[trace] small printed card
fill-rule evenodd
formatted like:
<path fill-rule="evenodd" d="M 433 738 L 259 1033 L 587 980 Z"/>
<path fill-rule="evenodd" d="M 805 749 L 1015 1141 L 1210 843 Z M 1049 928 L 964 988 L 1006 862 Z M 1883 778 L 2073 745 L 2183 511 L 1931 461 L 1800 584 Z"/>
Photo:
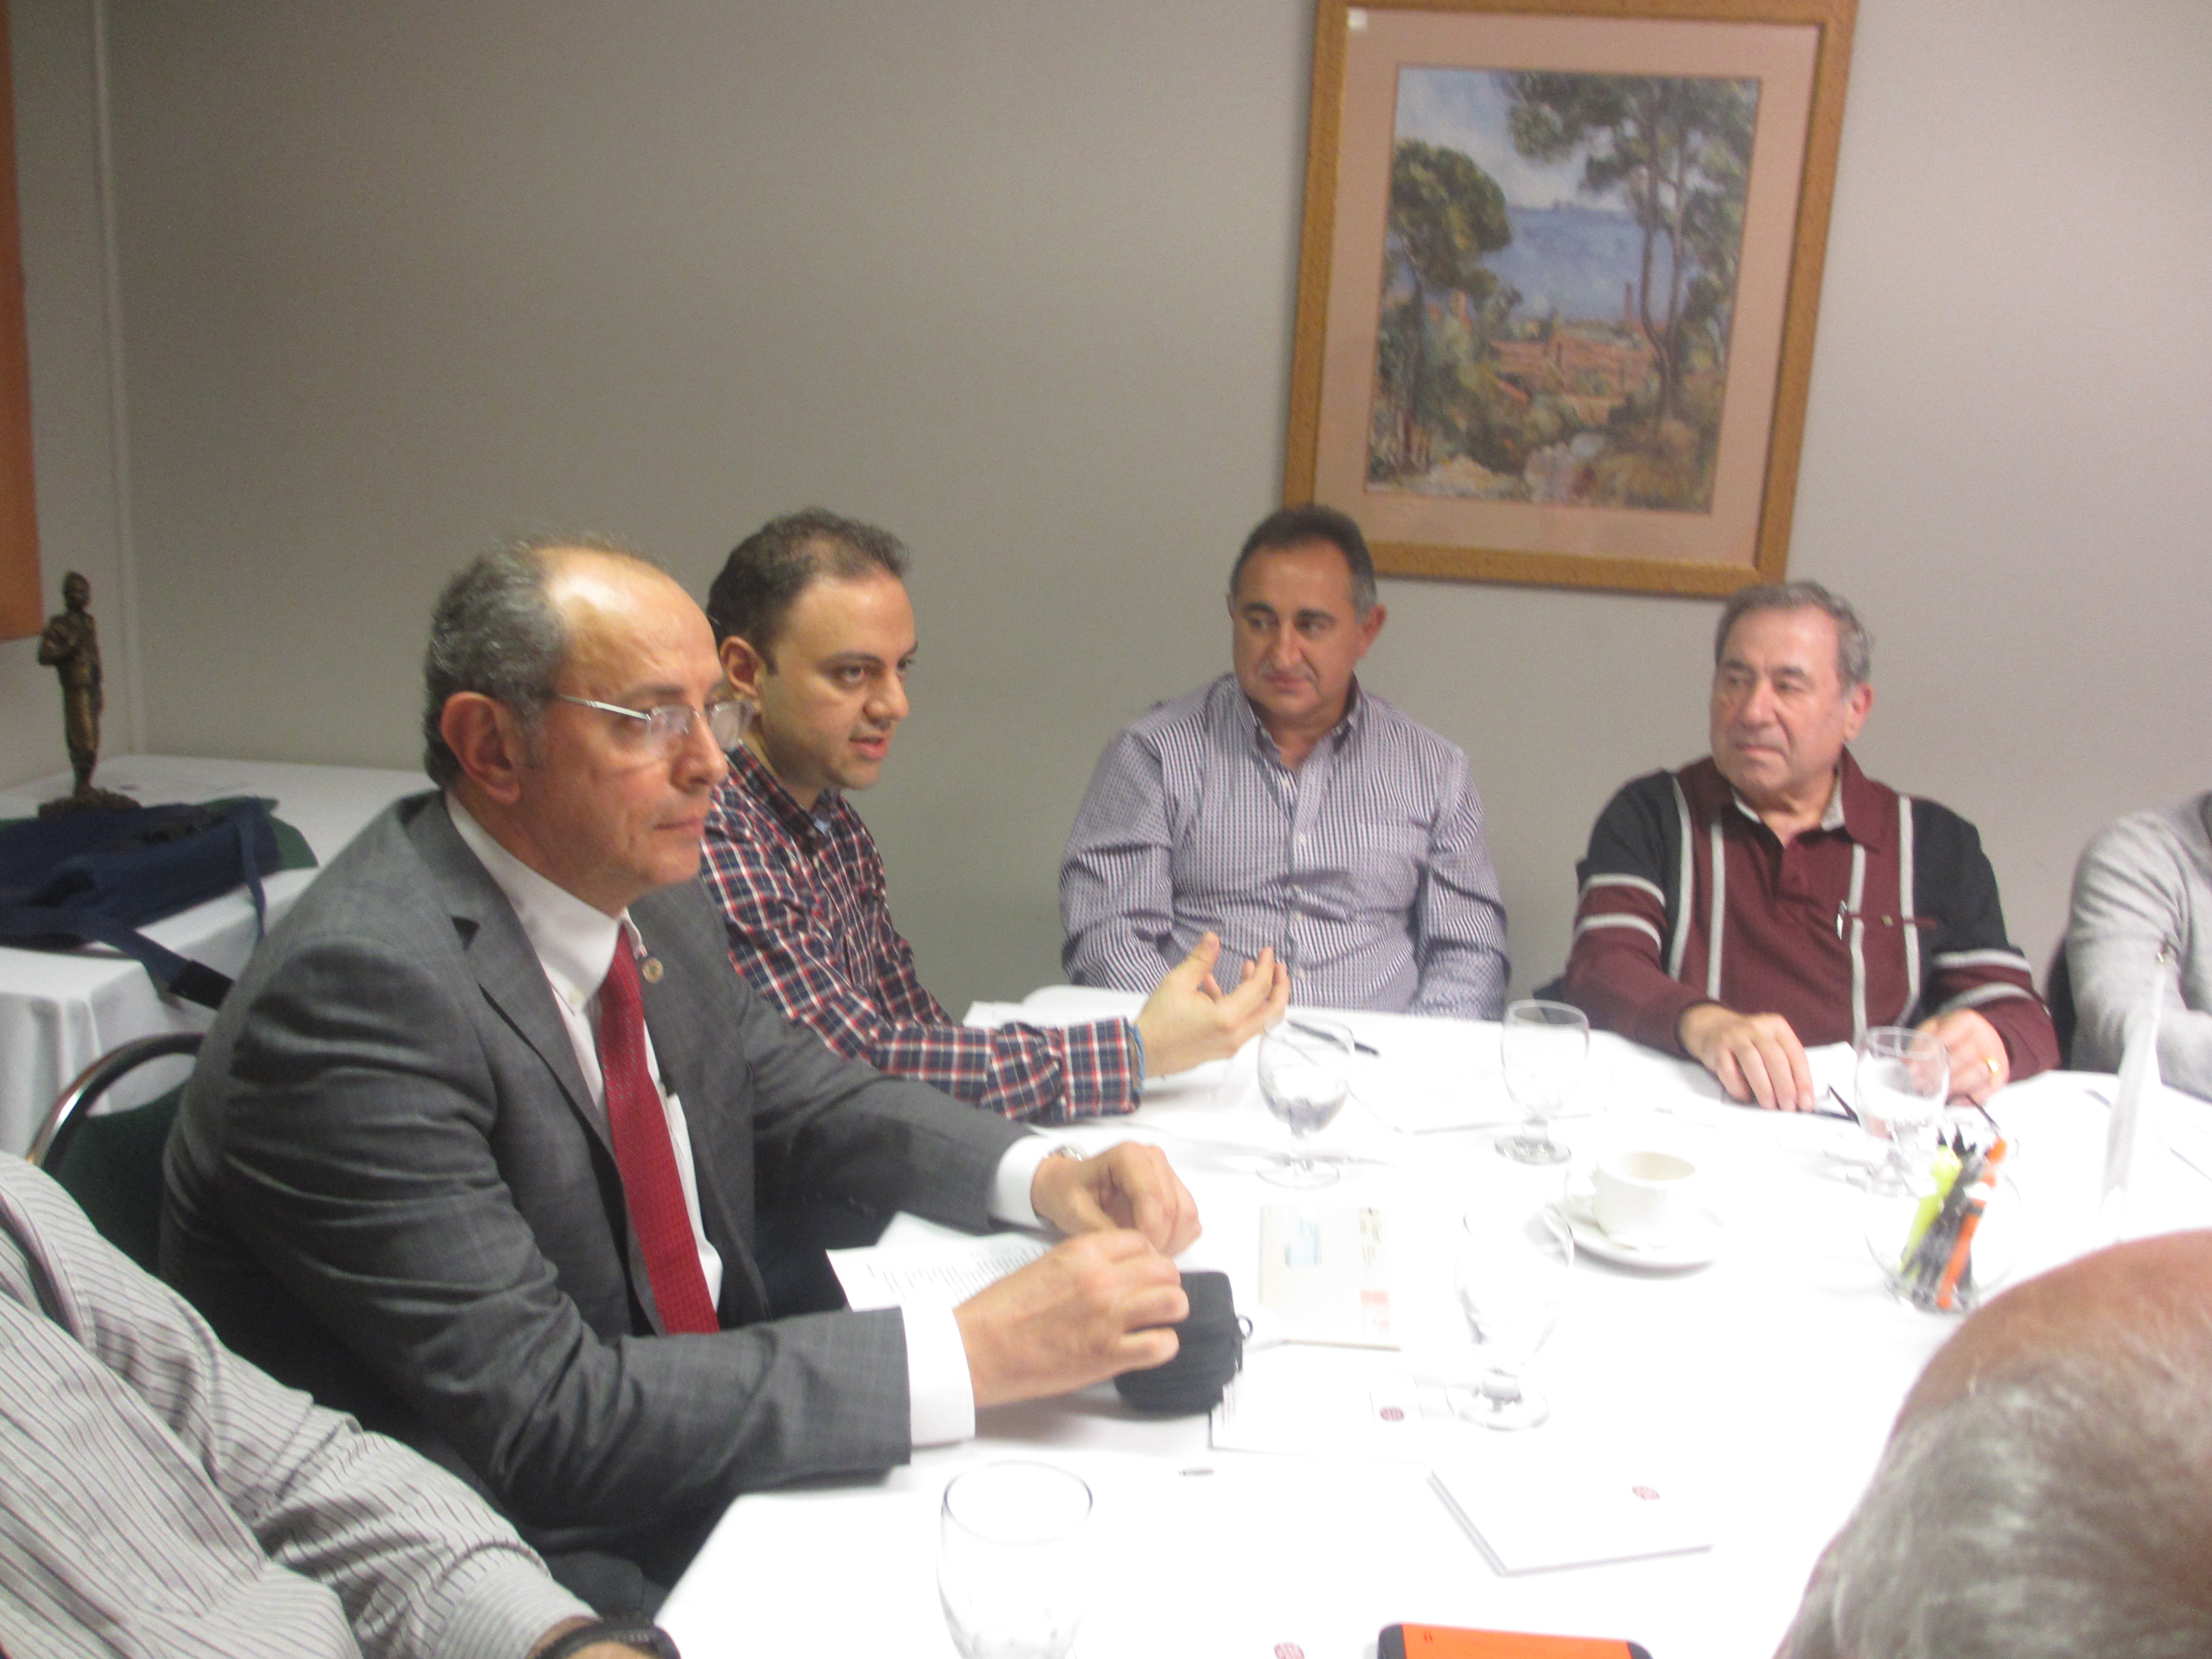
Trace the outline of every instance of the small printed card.
<path fill-rule="evenodd" d="M 1437 1461 L 1439 1433 L 1459 1430 L 1438 1390 L 1424 1391 L 1410 1374 L 1375 1369 L 1379 1363 L 1370 1355 L 1324 1346 L 1285 1346 L 1256 1355 L 1225 1391 L 1209 1423 L 1212 1448 L 1287 1455 L 1356 1459 L 1425 1465 Z"/>
<path fill-rule="evenodd" d="M 1438 1494 L 1499 1571 L 1509 1575 L 1699 1551 L 1712 1547 L 1712 1528 L 1705 1505 L 1677 1482 L 1626 1462 L 1564 1466 L 1536 1460 L 1519 1466 L 1459 1465 L 1432 1468 L 1430 1478 Z"/>
<path fill-rule="evenodd" d="M 1262 1305 L 1282 1319 L 1286 1340 L 1346 1346 L 1393 1348 L 1401 1346 L 1392 1324 L 1391 1255 L 1385 1213 L 1377 1208 L 1313 1205 L 1267 1205 L 1260 1217 L 1259 1297 Z"/>

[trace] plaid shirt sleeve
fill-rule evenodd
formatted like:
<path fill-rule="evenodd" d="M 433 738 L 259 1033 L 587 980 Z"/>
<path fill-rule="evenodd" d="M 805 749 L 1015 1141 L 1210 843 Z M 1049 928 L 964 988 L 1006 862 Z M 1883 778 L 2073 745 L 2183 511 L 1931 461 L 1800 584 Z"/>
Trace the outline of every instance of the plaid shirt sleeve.
<path fill-rule="evenodd" d="M 761 817 L 738 822 L 720 797 L 706 829 L 704 878 L 723 915 L 734 964 L 752 987 L 840 1053 L 1013 1119 L 1048 1125 L 1129 1112 L 1136 1106 L 1141 1079 L 1134 1074 L 1129 1022 L 1112 1019 L 1060 1029 L 1015 1024 L 990 1029 L 957 1024 L 919 981 L 909 945 L 896 931 L 884 902 L 880 859 L 855 817 L 853 836 L 832 836 L 817 855 L 845 878 L 859 913 L 839 928 L 811 889 L 804 854 L 781 860 L 769 849 L 770 837 L 798 852 L 779 825 Z M 837 937 L 854 926 L 865 935 L 866 978 L 849 972 L 852 940 Z"/>

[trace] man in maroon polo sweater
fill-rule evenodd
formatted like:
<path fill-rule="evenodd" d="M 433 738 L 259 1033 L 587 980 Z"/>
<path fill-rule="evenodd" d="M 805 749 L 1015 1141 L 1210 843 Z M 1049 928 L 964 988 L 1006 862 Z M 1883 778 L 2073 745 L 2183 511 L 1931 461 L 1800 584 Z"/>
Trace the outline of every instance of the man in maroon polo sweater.
<path fill-rule="evenodd" d="M 1917 1024 L 1938 1035 L 1950 1052 L 1953 1096 L 1979 1103 L 2005 1083 L 2056 1064 L 2057 1040 L 2024 957 L 2007 941 L 1996 879 L 1971 823 L 1936 803 L 1908 797 L 1865 777 L 1848 750 L 1872 707 L 1868 636 L 1849 605 L 1815 582 L 1743 588 L 1725 606 L 1717 631 L 1709 758 L 1631 781 L 1604 810 L 1577 872 L 1582 888 L 1563 994 L 1601 1027 L 1702 1062 L 1734 1098 L 1784 1109 L 1810 1109 L 1816 1102 L 1805 1046 L 1852 1041 L 1871 1025 Z"/>

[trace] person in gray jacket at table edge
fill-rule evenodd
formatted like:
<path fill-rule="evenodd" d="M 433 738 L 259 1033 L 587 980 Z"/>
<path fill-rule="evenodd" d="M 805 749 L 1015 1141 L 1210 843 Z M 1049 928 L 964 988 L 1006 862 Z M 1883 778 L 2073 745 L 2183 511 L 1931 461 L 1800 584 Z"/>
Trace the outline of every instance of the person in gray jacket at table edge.
<path fill-rule="evenodd" d="M 208 1035 L 167 1150 L 161 1267 L 246 1357 L 466 1470 L 602 1612 L 650 1611 L 732 1498 L 750 1488 L 902 1463 L 912 1446 L 966 1439 L 979 1407 L 1054 1395 L 1171 1358 L 1187 1305 L 1172 1256 L 1198 1235 L 1195 1206 L 1157 1148 L 1124 1145 L 1092 1158 L 1060 1157 L 1030 1131 L 838 1055 L 755 997 L 730 964 L 721 921 L 696 878 L 708 802 L 724 774 L 722 670 L 704 614 L 667 574 L 626 551 L 550 543 L 483 557 L 449 583 L 434 613 L 426 667 L 426 766 L 440 789 L 389 808 L 330 865 L 254 956 Z M 958 1307 L 772 1317 L 753 1250 L 756 1202 L 790 1197 L 848 1200 L 881 1215 L 908 1209 L 976 1231 L 1001 1220 L 1079 1234 Z"/>
<path fill-rule="evenodd" d="M 2212 793 L 2173 807 L 2131 814 L 2108 826 L 2090 842 L 2076 868 L 2065 951 L 2077 1018 L 2070 1062 L 2080 1070 L 2118 1070 L 2130 1019 L 2144 1006 L 2154 974 L 2164 985 L 2157 1054 L 2163 1082 L 2202 1097 L 2212 1098 Z"/>

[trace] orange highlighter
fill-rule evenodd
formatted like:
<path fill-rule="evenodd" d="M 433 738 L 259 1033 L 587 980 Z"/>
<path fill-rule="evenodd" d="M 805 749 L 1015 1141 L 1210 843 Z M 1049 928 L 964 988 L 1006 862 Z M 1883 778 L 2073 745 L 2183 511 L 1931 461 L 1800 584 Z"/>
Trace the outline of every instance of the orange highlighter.
<path fill-rule="evenodd" d="M 1629 1641 L 1401 1624 L 1384 1627 L 1378 1637 L 1378 1659 L 1651 1659 L 1647 1649 Z"/>

